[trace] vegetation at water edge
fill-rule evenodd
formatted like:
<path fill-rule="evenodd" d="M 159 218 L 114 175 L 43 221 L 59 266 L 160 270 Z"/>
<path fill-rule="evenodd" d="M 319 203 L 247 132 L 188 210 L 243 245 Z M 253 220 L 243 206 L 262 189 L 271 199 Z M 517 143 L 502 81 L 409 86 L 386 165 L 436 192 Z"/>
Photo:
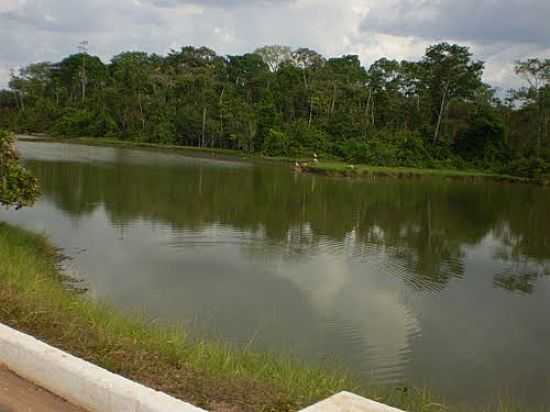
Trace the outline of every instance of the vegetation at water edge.
<path fill-rule="evenodd" d="M 24 206 L 31 206 L 39 194 L 38 182 L 30 173 L 19 164 L 19 158 L 15 150 L 13 136 L 9 133 L 0 129 L 0 206 L 20 208 Z"/>
<path fill-rule="evenodd" d="M 378 166 L 481 171 L 532 178 L 550 175 L 550 59 L 532 59 L 516 62 L 516 72 L 525 82 L 525 87 L 505 93 L 498 93 L 482 80 L 484 63 L 475 59 L 468 48 L 456 44 L 440 43 L 429 47 L 419 61 L 399 61 L 383 58 L 364 68 L 357 55 L 326 58 L 313 50 L 302 48 L 294 50 L 283 46 L 267 46 L 243 55 L 221 56 L 209 48 L 184 47 L 165 56 L 140 52 L 122 52 L 107 63 L 85 50 L 54 63 L 44 62 L 32 64 L 13 74 L 8 89 L 0 91 L 0 126 L 18 132 L 43 132 L 58 136 L 93 136 L 139 142 L 237 150 L 274 156 L 293 157 L 318 153 L 321 158 L 337 158 L 349 163 Z"/>

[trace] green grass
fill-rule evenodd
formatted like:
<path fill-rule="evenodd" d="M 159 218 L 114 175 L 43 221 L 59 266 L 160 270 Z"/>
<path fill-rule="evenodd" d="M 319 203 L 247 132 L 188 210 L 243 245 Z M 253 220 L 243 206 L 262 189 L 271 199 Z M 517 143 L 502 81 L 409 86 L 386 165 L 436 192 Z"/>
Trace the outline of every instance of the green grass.
<path fill-rule="evenodd" d="M 303 171 L 331 176 L 360 177 L 370 177 L 375 176 L 399 178 L 430 176 L 466 180 L 486 179 L 489 180 L 513 182 L 529 182 L 529 179 L 519 177 L 476 171 L 453 170 L 447 169 L 428 169 L 404 167 L 384 167 L 364 165 L 350 165 L 349 163 L 334 161 L 323 161 L 318 163 L 309 163 L 303 167 Z"/>

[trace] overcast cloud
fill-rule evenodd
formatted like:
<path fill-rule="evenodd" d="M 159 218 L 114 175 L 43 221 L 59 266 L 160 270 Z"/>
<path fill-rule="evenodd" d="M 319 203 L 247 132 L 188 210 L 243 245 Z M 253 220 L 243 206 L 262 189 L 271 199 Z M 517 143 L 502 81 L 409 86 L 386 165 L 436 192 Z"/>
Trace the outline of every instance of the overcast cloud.
<path fill-rule="evenodd" d="M 383 56 L 399 59 L 415 59 L 421 56 L 426 46 L 439 41 L 459 42 L 471 46 L 477 58 L 487 61 L 486 80 L 497 87 L 506 88 L 519 84 L 513 73 L 513 60 L 535 56 L 550 57 L 550 26 L 546 21 L 550 15 L 550 0 L 250 0 L 0 0 L 0 86 L 5 86 L 10 70 L 36 61 L 56 61 L 77 50 L 78 42 L 89 40 L 90 53 L 98 55 L 107 62 L 114 55 L 127 49 L 161 53 L 186 45 L 209 46 L 221 54 L 236 54 L 246 52 L 267 44 L 284 44 L 296 47 L 308 47 L 330 56 L 351 53 L 359 54 L 366 65 Z"/>

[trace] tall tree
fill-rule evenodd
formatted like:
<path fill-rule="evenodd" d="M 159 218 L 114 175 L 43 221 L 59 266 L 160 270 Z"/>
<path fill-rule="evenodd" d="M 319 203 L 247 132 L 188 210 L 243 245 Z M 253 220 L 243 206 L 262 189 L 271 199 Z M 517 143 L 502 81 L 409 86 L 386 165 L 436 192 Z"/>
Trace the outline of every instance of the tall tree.
<path fill-rule="evenodd" d="M 439 143 L 443 119 L 447 112 L 450 102 L 454 99 L 464 99 L 471 98 L 482 85 L 481 77 L 485 66 L 482 62 L 472 60 L 472 54 L 470 48 L 448 43 L 440 43 L 429 47 L 420 63 L 421 69 L 420 73 L 425 93 L 428 95 L 431 107 L 433 132 L 433 143 Z"/>
<path fill-rule="evenodd" d="M 269 67 L 272 72 L 276 72 L 281 65 L 286 62 L 291 61 L 292 57 L 292 50 L 289 46 L 275 45 L 271 45 L 269 46 L 265 46 L 257 49 L 253 52 L 261 57 L 264 61 Z"/>
<path fill-rule="evenodd" d="M 517 96 L 524 101 L 524 103 L 533 105 L 535 109 L 536 117 L 535 123 L 536 127 L 536 154 L 540 157 L 543 140 L 547 138 L 549 133 L 550 113 L 550 59 L 540 60 L 542 59 L 529 59 L 524 61 L 519 61 L 516 63 L 515 70 L 518 75 L 527 81 L 529 87 L 519 92 Z"/>

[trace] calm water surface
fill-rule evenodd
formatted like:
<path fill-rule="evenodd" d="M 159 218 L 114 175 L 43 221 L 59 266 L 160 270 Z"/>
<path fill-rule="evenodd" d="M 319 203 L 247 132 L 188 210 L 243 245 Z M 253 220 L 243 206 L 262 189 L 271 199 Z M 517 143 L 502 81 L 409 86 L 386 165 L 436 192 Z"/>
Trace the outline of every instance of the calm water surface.
<path fill-rule="evenodd" d="M 195 331 L 258 349 L 291 352 L 311 361 L 333 359 L 346 366 L 367 382 L 428 385 L 451 401 L 476 403 L 508 394 L 533 406 L 550 407 L 550 213 L 550 190 L 535 186 L 452 182 L 439 179 L 350 181 L 295 174 L 284 167 L 138 151 L 61 144 L 20 142 L 18 146 L 28 167 L 40 178 L 44 195 L 36 207 L 16 212 L 0 211 L 0 218 L 49 235 L 72 259 L 66 269 L 83 280 L 91 295 L 127 309 L 142 311 L 159 320 L 192 326 Z"/>

